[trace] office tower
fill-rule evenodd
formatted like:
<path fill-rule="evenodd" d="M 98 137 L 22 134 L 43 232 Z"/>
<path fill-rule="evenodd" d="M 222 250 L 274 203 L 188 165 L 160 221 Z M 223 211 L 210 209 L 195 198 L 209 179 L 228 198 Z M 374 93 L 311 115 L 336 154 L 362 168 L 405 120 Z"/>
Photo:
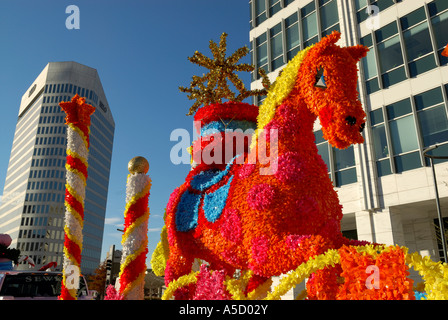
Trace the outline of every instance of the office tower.
<path fill-rule="evenodd" d="M 0 233 L 8 233 L 13 239 L 12 246 L 21 250 L 21 254 L 30 256 L 38 267 L 54 261 L 58 264 L 57 270 L 62 270 L 62 262 L 64 242 L 64 215 L 66 136 L 65 114 L 59 106 L 60 101 L 69 101 L 76 94 L 86 98 L 86 102 L 97 108 L 91 119 L 91 125 L 88 176 L 86 188 L 83 248 L 81 270 L 84 274 L 92 273 L 100 262 L 109 177 L 115 124 L 100 80 L 96 70 L 75 62 L 50 62 L 33 82 L 22 98 L 7 172 L 0 210 Z M 18 269 L 28 269 L 27 264 L 20 264 Z"/>
<path fill-rule="evenodd" d="M 250 0 L 250 37 L 252 62 L 256 67 L 265 69 L 272 82 L 286 63 L 299 51 L 316 42 L 335 29 L 343 33 L 337 45 L 348 46 L 363 44 L 371 49 L 359 64 L 359 96 L 367 114 L 367 125 L 364 131 L 365 143 L 340 150 L 333 148 L 323 139 L 319 121 L 315 123 L 316 143 L 320 154 L 325 162 L 343 207 L 342 230 L 348 237 L 380 243 L 405 245 L 412 252 L 416 251 L 423 255 L 430 255 L 433 260 L 443 259 L 443 254 L 432 172 L 429 159 L 424 156 L 424 150 L 437 143 L 439 147 L 433 154 L 448 156 L 448 121 L 447 117 L 448 99 L 448 58 L 440 54 L 448 42 L 448 1 L 444 0 L 376 0 Z M 448 188 L 446 184 L 448 174 L 448 161 L 436 160 L 435 168 L 442 211 L 446 230 L 448 226 Z M 262 88 L 259 72 L 253 71 L 251 89 Z M 253 102 L 259 105 L 264 101 L 262 97 Z"/>

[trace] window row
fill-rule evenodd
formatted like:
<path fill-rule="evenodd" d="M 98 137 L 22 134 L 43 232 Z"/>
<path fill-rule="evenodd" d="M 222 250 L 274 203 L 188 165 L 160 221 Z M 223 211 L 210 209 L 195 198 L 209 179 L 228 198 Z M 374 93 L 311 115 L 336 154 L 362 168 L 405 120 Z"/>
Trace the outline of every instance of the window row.
<path fill-rule="evenodd" d="M 57 148 L 51 147 L 53 148 L 35 148 L 33 154 L 33 156 L 46 156 L 50 155 L 50 156 L 54 155 L 65 156 L 66 149 L 64 148 Z"/>
<path fill-rule="evenodd" d="M 95 158 L 99 160 L 99 162 L 104 164 L 106 167 L 110 167 L 111 163 L 111 159 L 110 158 L 112 151 L 113 150 L 107 150 L 99 143 L 95 143 L 95 139 L 91 136 L 91 143 L 89 151 L 90 155 L 91 158 Z"/>
<path fill-rule="evenodd" d="M 435 144 L 442 145 L 437 151 L 448 155 L 448 131 L 447 102 L 444 97 L 442 86 L 430 90 L 393 103 L 370 112 L 370 120 L 374 150 L 378 176 L 383 176 L 394 173 L 398 173 L 428 165 L 423 155 L 424 149 Z M 444 85 L 447 90 L 448 86 Z"/>
<path fill-rule="evenodd" d="M 18 237 L 22 239 L 31 238 L 37 238 L 37 239 L 41 238 L 41 239 L 45 238 L 46 234 L 46 229 L 36 229 L 32 228 L 34 229 L 21 229 L 20 228 Z M 33 251 L 35 250 L 37 251 L 42 248 L 40 245 L 43 245 L 43 243 L 37 242 L 36 245 L 39 245 L 39 247 L 35 248 L 33 244 L 33 248 L 29 248 L 29 250 L 29 251 Z M 28 251 L 28 250 L 24 250 L 27 251 Z"/>
<path fill-rule="evenodd" d="M 43 217 L 22 217 L 21 222 L 21 226 L 47 226 L 48 220 L 48 219 L 49 218 L 41 216 Z M 30 207 L 32 206 L 27 206 Z M 24 210 L 25 212 L 25 207 Z"/>
<path fill-rule="evenodd" d="M 79 96 L 84 97 L 87 99 L 91 100 L 97 104 L 98 102 L 98 97 L 96 93 L 92 90 L 87 89 L 82 87 L 66 83 L 67 84 L 46 84 L 44 93 L 52 94 L 53 93 L 68 93 L 73 95 L 78 94 Z M 70 98 L 66 100 L 71 100 L 71 98 Z"/>
<path fill-rule="evenodd" d="M 98 138 L 106 147 L 107 149 L 112 150 L 113 140 L 113 133 L 110 128 L 110 127 L 105 126 L 99 121 L 98 121 L 97 117 L 93 116 L 91 119 L 92 120 L 92 124 L 90 127 L 91 132 L 90 135 L 92 139 Z"/>
<path fill-rule="evenodd" d="M 65 170 L 59 170 L 54 169 L 50 170 L 30 170 L 29 178 L 61 178 L 59 179 L 65 178 Z"/>
<path fill-rule="evenodd" d="M 286 7 L 295 0 L 250 0 L 249 4 L 250 12 L 250 29 L 257 26 L 266 20 L 271 17 L 282 9 Z"/>
<path fill-rule="evenodd" d="M 27 190 L 58 190 L 62 191 L 65 190 L 65 184 L 62 182 L 50 181 L 46 180 L 48 181 L 33 181 L 28 182 Z"/>
<path fill-rule="evenodd" d="M 105 164 L 101 163 L 100 159 L 95 158 L 90 156 L 89 159 L 89 166 L 88 170 L 90 170 L 90 168 L 93 168 L 105 177 L 109 177 L 109 175 L 110 171 L 108 169 L 104 168 Z M 89 173 L 88 173 L 90 177 L 90 172 L 91 171 L 88 171 Z M 91 148 L 90 150 L 92 150 Z"/>
<path fill-rule="evenodd" d="M 332 147 L 323 137 L 322 130 L 314 131 L 316 145 L 317 145 L 319 155 L 320 155 L 327 166 L 330 179 L 332 180 L 334 185 L 337 187 L 357 182 L 357 177 L 355 165 L 355 160 L 353 146 L 343 150 Z"/>
<path fill-rule="evenodd" d="M 39 120 L 39 124 L 44 124 L 49 123 L 47 124 L 60 123 L 65 123 L 64 116 L 60 115 L 62 116 L 41 116 Z"/>
<path fill-rule="evenodd" d="M 103 177 L 94 170 L 90 169 L 93 167 L 89 167 L 88 173 L 88 177 L 90 178 L 88 182 L 91 183 L 96 183 L 99 187 L 100 190 L 101 188 L 107 190 L 108 186 L 108 179 Z M 101 192 L 96 188 L 94 189 L 99 192 Z"/>
<path fill-rule="evenodd" d="M 331 0 L 327 1 L 313 1 L 282 21 L 259 36 L 251 41 L 251 52 L 252 64 L 256 67 L 252 75 L 252 80 L 260 79 L 259 68 L 263 69 L 267 73 L 271 72 L 284 65 L 289 61 L 301 50 L 313 44 L 318 42 L 320 38 L 330 33 L 334 30 L 339 30 L 339 20 L 336 0 Z M 315 9 L 318 4 L 318 10 Z"/>
<path fill-rule="evenodd" d="M 35 145 L 45 145 L 49 144 L 56 145 L 65 145 L 66 143 L 66 137 L 54 136 L 52 137 L 37 137 L 35 143 Z"/>
<path fill-rule="evenodd" d="M 43 158 L 39 159 L 32 159 L 31 164 L 32 167 L 55 167 L 62 168 L 64 165 L 65 167 L 65 160 L 56 158 Z"/>
<path fill-rule="evenodd" d="M 37 132 L 37 134 L 66 134 L 66 127 L 64 126 L 39 126 Z"/>
<path fill-rule="evenodd" d="M 368 17 L 378 13 L 378 9 L 380 12 L 392 6 L 396 3 L 403 0 L 354 0 L 356 10 L 357 10 L 356 16 L 357 18 L 357 22 L 360 23 L 366 20 Z M 375 5 L 377 9 L 372 8 Z"/>
<path fill-rule="evenodd" d="M 56 202 L 60 202 L 64 200 L 64 194 L 62 193 L 57 193 L 59 194 L 53 193 L 27 193 L 25 197 L 25 201 L 32 202 L 45 202 L 49 201 Z"/>
<path fill-rule="evenodd" d="M 105 207 L 107 200 L 107 191 L 102 188 L 95 188 L 94 182 L 90 181 L 89 181 L 86 187 L 86 204 L 89 200 L 90 201 L 99 207 Z M 87 204 L 85 210 L 87 210 Z"/>
<path fill-rule="evenodd" d="M 49 205 L 25 205 L 23 208 L 23 213 L 30 213 L 34 214 L 47 213 L 49 212 Z"/>
<path fill-rule="evenodd" d="M 69 101 L 71 101 L 71 97 L 69 96 L 65 96 L 59 95 L 61 96 L 44 96 L 43 101 L 43 103 L 51 104 L 54 103 L 58 103 L 64 101 L 64 102 Z M 62 110 L 58 105 L 59 111 L 63 111 Z"/>
<path fill-rule="evenodd" d="M 65 208 L 63 204 L 54 206 L 55 205 L 41 205 L 33 204 L 31 205 L 25 205 L 23 209 L 23 213 L 26 214 L 26 213 L 31 214 L 44 214 L 48 213 L 53 214 L 64 214 L 65 210 Z M 55 225 L 54 222 L 55 218 L 50 217 L 48 225 L 51 226 L 51 225 Z"/>
<path fill-rule="evenodd" d="M 60 113 L 64 114 L 63 110 L 61 109 L 59 105 L 54 105 L 52 106 L 43 106 L 41 109 L 41 113 Z"/>
<path fill-rule="evenodd" d="M 369 94 L 396 84 L 407 79 L 412 78 L 437 67 L 448 64 L 448 58 L 441 55 L 441 53 L 448 42 L 448 1 L 444 0 L 441 6 L 442 0 L 438 0 L 428 4 L 425 4 L 420 8 L 361 38 L 360 43 L 367 46 L 370 50 L 362 61 L 367 93 Z"/>

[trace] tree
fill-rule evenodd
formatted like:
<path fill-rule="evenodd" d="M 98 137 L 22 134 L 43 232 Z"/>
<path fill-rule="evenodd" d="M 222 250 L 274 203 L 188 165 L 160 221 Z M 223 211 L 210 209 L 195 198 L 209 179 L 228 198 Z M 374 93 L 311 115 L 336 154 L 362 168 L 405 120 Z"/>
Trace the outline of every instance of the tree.
<path fill-rule="evenodd" d="M 100 296 L 104 296 L 106 288 L 105 289 L 106 281 L 106 260 L 105 260 L 97 267 L 92 275 L 88 276 L 88 285 L 90 290 L 96 290 Z"/>

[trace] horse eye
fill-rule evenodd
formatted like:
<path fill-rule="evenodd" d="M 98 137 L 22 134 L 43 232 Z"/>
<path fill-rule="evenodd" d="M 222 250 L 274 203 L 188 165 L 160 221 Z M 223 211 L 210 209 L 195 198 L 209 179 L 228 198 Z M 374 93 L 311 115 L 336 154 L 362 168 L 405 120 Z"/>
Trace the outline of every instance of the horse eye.
<path fill-rule="evenodd" d="M 321 66 L 321 68 L 317 70 L 315 86 L 316 87 L 324 89 L 327 88 L 324 75 L 324 70 Z"/>

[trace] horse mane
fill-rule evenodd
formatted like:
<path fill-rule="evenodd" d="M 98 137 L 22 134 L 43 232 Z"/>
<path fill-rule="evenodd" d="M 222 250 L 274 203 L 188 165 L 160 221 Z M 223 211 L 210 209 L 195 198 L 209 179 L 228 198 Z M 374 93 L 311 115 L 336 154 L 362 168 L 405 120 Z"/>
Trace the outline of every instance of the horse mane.
<path fill-rule="evenodd" d="M 276 110 L 290 94 L 295 85 L 299 69 L 307 53 L 316 45 L 314 44 L 298 52 L 294 58 L 290 60 L 282 70 L 281 74 L 279 75 L 273 85 L 269 88 L 267 96 L 259 108 L 259 113 L 257 117 L 257 128 L 254 133 L 252 138 L 251 149 L 256 145 L 257 138 L 264 128 L 274 117 Z"/>

